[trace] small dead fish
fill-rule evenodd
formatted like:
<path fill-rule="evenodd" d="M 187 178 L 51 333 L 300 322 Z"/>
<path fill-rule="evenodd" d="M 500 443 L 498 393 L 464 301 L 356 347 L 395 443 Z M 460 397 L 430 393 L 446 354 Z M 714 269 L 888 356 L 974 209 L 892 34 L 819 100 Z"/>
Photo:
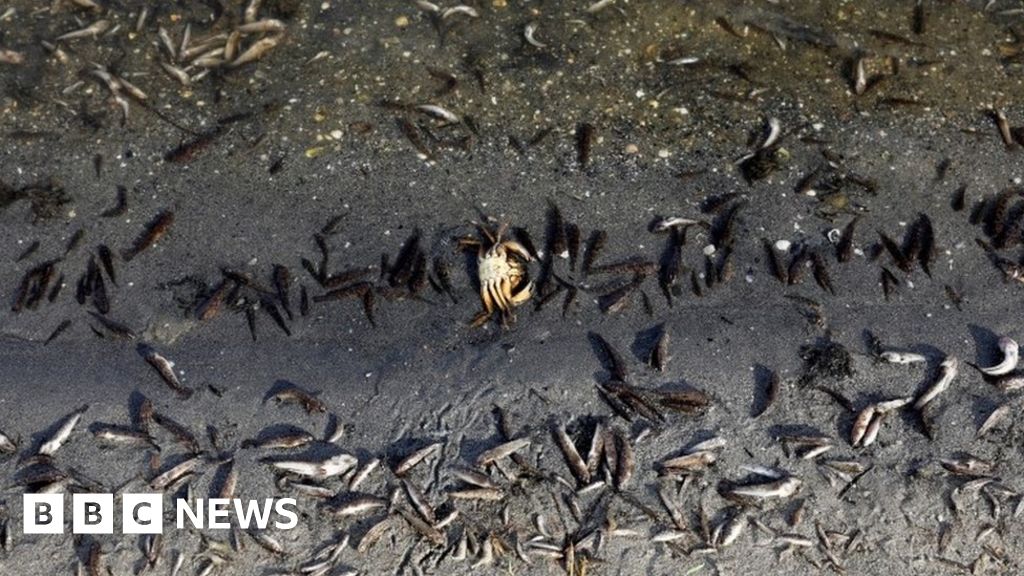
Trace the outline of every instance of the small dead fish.
<path fill-rule="evenodd" d="M 1010 412 L 1011 408 L 1010 404 L 1004 404 L 992 411 L 979 428 L 976 435 L 976 438 L 981 438 L 1002 422 Z"/>
<path fill-rule="evenodd" d="M 844 228 L 836 245 L 836 255 L 839 262 L 844 263 L 850 260 L 853 252 L 853 241 L 856 227 L 861 217 L 859 214 L 851 220 Z"/>
<path fill-rule="evenodd" d="M 858 446 L 863 440 L 871 421 L 875 418 L 876 410 L 876 406 L 871 404 L 859 412 L 855 418 L 851 430 L 851 437 L 850 441 L 852 446 Z"/>
<path fill-rule="evenodd" d="M 181 399 L 187 399 L 192 395 L 193 390 L 183 385 L 178 378 L 173 369 L 174 364 L 151 347 L 145 344 L 140 344 L 137 349 L 138 353 L 155 369 L 167 386 L 176 392 Z"/>
<path fill-rule="evenodd" d="M 580 169 L 585 169 L 589 163 L 592 145 L 595 137 L 596 129 L 592 124 L 586 123 L 582 123 L 577 126 L 575 134 L 577 153 L 577 162 Z"/>
<path fill-rule="evenodd" d="M 1019 347 L 1016 341 L 1006 336 L 1001 336 L 998 342 L 998 345 L 1003 355 L 1003 360 L 999 363 L 990 367 L 980 367 L 979 370 L 984 374 L 990 376 L 1001 376 L 1012 372 L 1016 367 L 1019 360 Z"/>
<path fill-rule="evenodd" d="M 813 273 L 817 284 L 824 290 L 834 295 L 835 293 L 829 272 L 827 262 L 819 251 L 814 251 L 812 257 Z"/>
<path fill-rule="evenodd" d="M 276 469 L 301 476 L 308 477 L 320 480 L 344 474 L 357 465 L 359 461 L 353 456 L 342 453 L 322 461 L 317 462 L 301 461 L 271 461 L 270 464 Z"/>
<path fill-rule="evenodd" d="M 165 236 L 174 222 L 174 213 L 169 210 L 165 210 L 157 215 L 147 226 L 143 232 L 136 240 L 132 247 L 122 252 L 122 259 L 126 262 L 130 261 L 141 252 L 149 248 Z"/>
<path fill-rule="evenodd" d="M 635 472 L 635 465 L 636 463 L 635 452 L 629 438 L 620 430 L 617 427 L 613 432 L 617 451 L 616 456 L 616 466 L 613 478 L 616 489 L 620 490 L 624 490 Z"/>
<path fill-rule="evenodd" d="M 67 319 L 59 324 L 51 333 L 44 342 L 44 346 L 50 343 L 54 340 L 69 327 L 71 326 L 73 320 Z"/>
<path fill-rule="evenodd" d="M 908 352 L 890 351 L 884 351 L 879 356 L 880 359 L 888 363 L 905 365 L 907 364 L 922 363 L 927 361 L 927 357 L 921 354 Z"/>
<path fill-rule="evenodd" d="M 670 337 L 663 323 L 661 327 L 659 336 L 651 352 L 649 359 L 649 364 L 660 372 L 664 372 L 670 357 L 668 349 L 670 341 Z"/>
<path fill-rule="evenodd" d="M 885 299 L 888 300 L 890 295 L 900 284 L 899 279 L 888 269 L 882 266 L 882 271 L 880 274 L 880 281 L 882 285 Z"/>
<path fill-rule="evenodd" d="M 714 463 L 717 459 L 715 453 L 708 450 L 699 450 L 663 461 L 659 464 L 665 471 L 698 471 L 703 470 Z"/>
<path fill-rule="evenodd" d="M 742 534 L 748 522 L 746 512 L 741 509 L 735 512 L 731 517 L 715 528 L 711 540 L 714 545 L 719 548 L 723 548 L 735 543 Z"/>
<path fill-rule="evenodd" d="M 194 473 L 205 460 L 204 456 L 194 456 L 169 469 L 163 473 L 157 476 L 150 481 L 150 488 L 154 490 L 161 491 L 183 477 Z"/>
<path fill-rule="evenodd" d="M 1004 144 L 1008 148 L 1015 147 L 1015 142 L 1012 136 L 1009 122 L 1004 112 L 1000 109 L 994 109 L 990 111 L 992 117 L 995 122 L 1001 138 Z"/>
<path fill-rule="evenodd" d="M 325 404 L 312 393 L 305 390 L 294 385 L 290 385 L 265 398 L 268 400 L 274 400 L 282 404 L 294 403 L 300 405 L 306 410 L 307 414 L 320 413 L 326 412 L 327 408 Z"/>
<path fill-rule="evenodd" d="M 346 517 L 361 516 L 386 508 L 388 504 L 386 500 L 375 496 L 360 496 L 345 503 L 328 509 L 331 514 L 336 517 Z"/>
<path fill-rule="evenodd" d="M 72 432 L 84 413 L 88 409 L 88 405 L 83 405 L 65 418 L 61 425 L 47 441 L 42 444 L 38 452 L 39 455 L 48 456 L 52 456 L 69 438 Z"/>
<path fill-rule="evenodd" d="M 966 185 L 961 185 L 954 193 L 951 200 L 951 208 L 955 211 L 960 212 L 965 208 L 967 187 Z"/>
<path fill-rule="evenodd" d="M 982 460 L 970 455 L 966 455 L 962 457 L 949 459 L 940 459 L 939 462 L 945 469 L 955 475 L 973 477 L 982 477 L 989 476 L 993 469 L 993 464 Z"/>
<path fill-rule="evenodd" d="M 526 448 L 531 444 L 530 438 L 520 438 L 503 443 L 496 447 L 481 453 L 476 462 L 477 467 L 483 467 L 509 456 Z"/>
<path fill-rule="evenodd" d="M 116 445 L 123 445 L 145 447 L 149 447 L 159 451 L 160 449 L 150 435 L 144 432 L 121 426 L 110 424 L 98 423 L 91 426 L 91 431 L 97 439 L 107 444 Z"/>
<path fill-rule="evenodd" d="M 579 453 L 571 439 L 566 432 L 563 426 L 557 425 L 553 427 L 553 434 L 558 445 L 561 450 L 569 468 L 581 485 L 586 485 L 590 483 L 590 473 L 585 462 Z"/>
<path fill-rule="evenodd" d="M 913 405 L 915 409 L 920 410 L 926 405 L 947 389 L 957 375 L 959 362 L 957 358 L 950 356 L 941 363 L 939 370 L 939 376 L 935 383 L 926 390 L 917 400 Z"/>
<path fill-rule="evenodd" d="M 795 494 L 802 484 L 802 481 L 795 477 L 787 477 L 773 482 L 735 487 L 730 490 L 729 493 L 735 496 L 759 499 L 778 498 L 787 498 Z"/>
<path fill-rule="evenodd" d="M 534 37 L 538 26 L 537 22 L 531 20 L 524 28 L 524 38 L 530 45 L 543 50 L 547 45 L 541 42 Z"/>
<path fill-rule="evenodd" d="M 595 230 L 590 236 L 587 242 L 582 264 L 582 269 L 584 274 L 589 274 L 593 268 L 598 256 L 602 250 L 607 240 L 607 233 L 602 230 Z"/>
<path fill-rule="evenodd" d="M 200 453 L 201 449 L 198 441 L 194 435 L 188 428 L 172 419 L 158 412 L 153 412 L 151 417 L 154 422 L 166 430 L 175 437 L 176 441 L 181 444 L 194 454 Z"/>
<path fill-rule="evenodd" d="M 498 501 L 504 499 L 505 495 L 503 490 L 495 488 L 474 488 L 460 490 L 450 491 L 446 493 L 449 498 L 460 500 L 471 500 Z"/>
<path fill-rule="evenodd" d="M 773 371 L 768 370 L 767 373 L 767 385 L 765 389 L 765 398 L 762 404 L 757 408 L 752 417 L 756 419 L 763 415 L 774 403 L 778 396 L 781 385 L 778 375 Z"/>
<path fill-rule="evenodd" d="M 17 443 L 13 441 L 10 437 L 1 431 L 0 432 L 0 453 L 4 454 L 8 454 L 13 453 L 17 451 Z"/>
<path fill-rule="evenodd" d="M 461 121 L 460 117 L 454 113 L 438 105 L 431 104 L 417 105 L 414 109 L 433 118 L 446 122 L 455 124 Z"/>
<path fill-rule="evenodd" d="M 258 40 L 252 44 L 233 61 L 228 65 L 233 68 L 236 68 L 255 61 L 261 58 L 272 49 L 276 47 L 284 38 L 284 34 L 276 34 Z"/>
<path fill-rule="evenodd" d="M 245 441 L 241 444 L 244 449 L 249 447 L 261 449 L 293 449 L 308 445 L 317 439 L 311 433 L 304 431 L 293 431 Z"/>
<path fill-rule="evenodd" d="M 897 243 L 883 232 L 879 229 L 878 233 L 884 248 L 890 255 L 894 264 L 902 271 L 907 272 L 911 272 L 911 261 L 909 256 L 904 254 L 902 250 Z"/>
<path fill-rule="evenodd" d="M 403 476 L 427 458 L 439 451 L 443 443 L 437 442 L 428 445 L 414 452 L 400 461 L 395 467 L 394 472 L 396 476 Z"/>
<path fill-rule="evenodd" d="M 96 37 L 105 32 L 110 28 L 111 23 L 107 20 L 101 19 L 86 27 L 66 33 L 56 38 L 56 41 L 62 41 L 78 39 L 90 37 Z"/>

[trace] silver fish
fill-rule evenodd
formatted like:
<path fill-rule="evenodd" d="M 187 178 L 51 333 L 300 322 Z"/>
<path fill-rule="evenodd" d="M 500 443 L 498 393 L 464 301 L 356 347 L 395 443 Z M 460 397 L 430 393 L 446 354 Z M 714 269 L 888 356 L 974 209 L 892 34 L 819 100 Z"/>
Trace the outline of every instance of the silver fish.
<path fill-rule="evenodd" d="M 802 484 L 802 481 L 795 477 L 788 477 L 773 482 L 737 487 L 730 490 L 730 493 L 737 496 L 762 499 L 773 498 L 787 498 L 795 494 Z"/>
<path fill-rule="evenodd" d="M 88 405 L 84 405 L 67 417 L 58 429 L 39 449 L 38 454 L 42 455 L 51 456 L 66 442 L 85 411 L 88 409 Z"/>
<path fill-rule="evenodd" d="M 529 446 L 532 441 L 528 438 L 515 439 L 483 452 L 477 459 L 476 464 L 478 467 L 482 467 L 509 456 Z"/>
<path fill-rule="evenodd" d="M 204 460 L 204 456 L 195 456 L 175 466 L 151 480 L 150 485 L 150 489 L 161 491 L 181 478 L 192 473 L 201 465 Z"/>
<path fill-rule="evenodd" d="M 298 461 L 276 461 L 270 463 L 274 468 L 298 475 L 322 480 L 331 477 L 341 475 L 356 466 L 358 460 L 353 456 L 342 453 L 320 462 Z"/>
<path fill-rule="evenodd" d="M 879 356 L 881 359 L 889 363 L 896 364 L 909 364 L 926 362 L 927 358 L 921 354 L 907 352 L 889 351 L 884 351 Z"/>
<path fill-rule="evenodd" d="M 998 341 L 998 345 L 1003 355 L 1003 360 L 996 365 L 989 367 L 985 367 L 979 368 L 982 373 L 991 376 L 1001 376 L 1009 373 L 1015 369 L 1019 360 L 1019 347 L 1016 341 L 1006 336 L 1002 336 Z"/>
<path fill-rule="evenodd" d="M 940 366 L 940 374 L 936 382 L 921 395 L 914 404 L 914 408 L 918 410 L 922 408 L 947 389 L 958 373 L 958 362 L 957 358 L 951 356 L 944 360 Z"/>

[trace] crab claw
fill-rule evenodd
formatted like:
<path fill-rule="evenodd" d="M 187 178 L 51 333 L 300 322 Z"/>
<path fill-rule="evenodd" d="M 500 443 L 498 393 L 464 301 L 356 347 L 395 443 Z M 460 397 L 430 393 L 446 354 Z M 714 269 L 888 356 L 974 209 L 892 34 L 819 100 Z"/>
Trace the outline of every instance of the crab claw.
<path fill-rule="evenodd" d="M 529 300 L 532 296 L 534 284 L 531 280 L 528 284 L 516 293 L 510 295 L 510 302 L 514 305 L 519 305 Z"/>

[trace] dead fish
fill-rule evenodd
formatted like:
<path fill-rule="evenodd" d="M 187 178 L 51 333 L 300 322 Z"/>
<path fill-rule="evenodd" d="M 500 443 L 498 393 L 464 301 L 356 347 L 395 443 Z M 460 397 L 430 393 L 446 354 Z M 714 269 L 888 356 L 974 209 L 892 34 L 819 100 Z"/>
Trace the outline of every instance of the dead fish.
<path fill-rule="evenodd" d="M 914 237 L 915 241 L 914 243 L 918 249 L 915 254 L 906 254 L 911 258 L 916 257 L 921 265 L 921 269 L 931 278 L 932 274 L 932 258 L 935 254 L 935 232 L 932 226 L 932 219 L 928 217 L 928 214 L 922 214 L 914 224 L 911 233 Z"/>
<path fill-rule="evenodd" d="M 70 327 L 73 321 L 69 319 L 65 319 L 54 329 L 44 342 L 44 345 L 48 345 L 50 343 L 54 340 L 69 327 Z"/>
<path fill-rule="evenodd" d="M 109 29 L 111 24 L 109 20 L 101 19 L 86 27 L 63 34 L 55 39 L 57 41 L 64 41 L 92 37 L 96 37 L 105 32 Z"/>
<path fill-rule="evenodd" d="M 39 455 L 48 456 L 52 456 L 69 438 L 73 430 L 89 406 L 83 405 L 66 417 L 61 425 L 47 441 L 42 444 L 38 452 Z"/>
<path fill-rule="evenodd" d="M 663 324 L 660 329 L 660 333 L 656 342 L 651 351 L 649 359 L 649 364 L 660 372 L 664 372 L 668 362 L 671 358 L 668 350 L 670 339 L 668 332 Z"/>
<path fill-rule="evenodd" d="M 961 185 L 954 193 L 951 202 L 951 208 L 955 211 L 960 212 L 965 208 L 967 187 L 966 185 Z"/>
<path fill-rule="evenodd" d="M 175 373 L 173 368 L 174 364 L 151 347 L 145 344 L 140 344 L 137 349 L 138 353 L 155 369 L 167 386 L 177 393 L 181 399 L 187 399 L 192 395 L 193 390 L 184 386 L 180 381 Z"/>
<path fill-rule="evenodd" d="M 890 255 L 895 265 L 902 271 L 907 272 L 911 272 L 911 261 L 909 256 L 904 253 L 897 243 L 879 229 L 878 233 L 884 248 Z"/>
<path fill-rule="evenodd" d="M 316 439 L 313 434 L 305 431 L 295 431 L 277 434 L 262 438 L 244 441 L 241 446 L 244 448 L 275 449 L 293 449 L 308 445 Z"/>
<path fill-rule="evenodd" d="M 569 468 L 581 485 L 586 485 L 590 483 L 590 473 L 584 460 L 583 460 L 571 439 L 566 432 L 563 426 L 557 425 L 553 427 L 553 434 L 558 445 L 561 450 Z"/>
<path fill-rule="evenodd" d="M 690 472 L 703 470 L 715 463 L 717 457 L 715 453 L 709 450 L 696 450 L 680 456 L 675 457 L 665 460 L 660 463 L 661 468 L 669 472 L 678 471 Z"/>
<path fill-rule="evenodd" d="M 882 267 L 882 270 L 880 274 L 880 281 L 882 285 L 884 297 L 888 301 L 890 295 L 900 284 L 899 280 L 888 268 Z"/>
<path fill-rule="evenodd" d="M 939 376 L 934 384 L 927 389 L 917 400 L 914 404 L 915 409 L 920 410 L 940 394 L 947 389 L 958 373 L 958 367 L 959 363 L 957 358 L 950 356 L 941 363 L 939 370 Z"/>
<path fill-rule="evenodd" d="M 584 274 L 589 274 L 593 268 L 598 256 L 602 250 L 607 240 L 607 233 L 602 230 L 595 230 L 590 236 L 587 243 L 582 264 L 582 270 Z"/>
<path fill-rule="evenodd" d="M 851 220 L 844 228 L 836 245 L 836 255 L 839 262 L 844 263 L 850 260 L 853 252 L 853 241 L 856 227 L 861 217 L 859 214 Z"/>
<path fill-rule="evenodd" d="M 353 456 L 342 453 L 322 461 L 317 462 L 301 461 L 271 461 L 270 464 L 276 469 L 294 474 L 319 480 L 344 474 L 357 465 L 359 461 Z"/>
<path fill-rule="evenodd" d="M 479 467 L 483 467 L 509 456 L 526 448 L 531 444 L 530 438 L 520 438 L 503 443 L 496 447 L 483 452 L 477 459 L 476 464 Z"/>
<path fill-rule="evenodd" d="M 1000 109 L 994 109 L 990 111 L 992 117 L 995 122 L 1001 138 L 1004 144 L 1007 148 L 1011 148 L 1015 146 L 1015 142 L 1012 136 L 1009 122 L 1004 112 Z"/>
<path fill-rule="evenodd" d="M 779 498 L 787 498 L 795 494 L 802 484 L 802 481 L 795 477 L 790 476 L 773 482 L 735 487 L 728 492 L 735 496 L 758 499 Z"/>
<path fill-rule="evenodd" d="M 834 295 L 835 293 L 828 269 L 827 262 L 820 252 L 816 250 L 811 257 L 812 259 L 813 271 L 816 283 L 824 290 Z"/>
<path fill-rule="evenodd" d="M 375 496 L 364 495 L 339 505 L 328 508 L 329 513 L 336 517 L 346 517 L 361 516 L 386 508 L 388 504 L 386 500 Z"/>
<path fill-rule="evenodd" d="M 769 370 L 767 374 L 768 379 L 765 391 L 765 397 L 764 401 L 753 414 L 752 417 L 756 419 L 763 415 L 774 403 L 778 395 L 781 385 L 778 375 L 773 371 Z"/>
<path fill-rule="evenodd" d="M 453 468 L 450 472 L 454 478 L 466 484 L 479 488 L 500 489 L 500 486 L 485 474 L 476 470 L 461 468 Z"/>
<path fill-rule="evenodd" d="M 623 382 L 627 381 L 629 376 L 627 366 L 625 362 L 617 350 L 605 339 L 600 335 L 596 333 L 590 333 L 601 349 L 607 362 L 606 366 L 611 374 L 612 378 L 618 381 Z"/>
<path fill-rule="evenodd" d="M 716 527 L 710 539 L 714 546 L 721 548 L 727 547 L 736 542 L 742 534 L 744 529 L 748 523 L 747 514 L 743 509 L 737 509 L 731 517 Z"/>
<path fill-rule="evenodd" d="M 166 430 L 174 436 L 177 442 L 181 444 L 194 454 L 198 454 L 201 450 L 198 440 L 196 438 L 188 428 L 172 419 L 158 412 L 153 412 L 151 417 L 154 422 Z"/>
<path fill-rule="evenodd" d="M 432 525 L 437 523 L 436 513 L 423 492 L 415 483 L 403 478 L 401 482 L 408 499 L 422 518 Z"/>
<path fill-rule="evenodd" d="M 855 418 L 851 430 L 851 437 L 850 441 L 852 446 L 858 446 L 862 441 L 872 420 L 876 417 L 876 406 L 871 404 L 859 412 Z"/>
<path fill-rule="evenodd" d="M 956 475 L 972 477 L 982 477 L 989 476 L 993 469 L 993 464 L 982 460 L 968 454 L 962 457 L 947 459 L 940 459 L 939 462 L 946 470 Z"/>
<path fill-rule="evenodd" d="M 232 68 L 236 68 L 255 61 L 261 58 L 268 52 L 280 44 L 284 37 L 284 34 L 276 34 L 258 40 L 252 44 L 235 59 L 228 64 Z"/>
<path fill-rule="evenodd" d="M 580 169 L 585 169 L 589 162 L 591 154 L 591 149 L 595 136 L 596 129 L 591 123 L 581 123 L 577 126 L 575 134 L 577 153 L 577 162 Z"/>
<path fill-rule="evenodd" d="M 1016 367 L 1019 360 L 1019 346 L 1014 340 L 1006 336 L 1001 336 L 998 342 L 998 346 L 1003 354 L 1003 360 L 999 363 L 990 367 L 980 367 L 979 370 L 984 374 L 991 376 L 1001 376 L 1012 372 Z"/>
<path fill-rule="evenodd" d="M 437 442 L 426 446 L 414 452 L 400 461 L 396 466 L 394 472 L 396 476 L 403 476 L 424 460 L 439 451 L 443 443 Z"/>
<path fill-rule="evenodd" d="M 121 426 L 110 424 L 98 423 L 91 426 L 91 431 L 97 439 L 107 444 L 149 447 L 159 451 L 160 449 L 151 436 L 144 432 Z"/>
<path fill-rule="evenodd" d="M 141 252 L 147 249 L 164 237 L 174 223 L 174 213 L 168 209 L 159 213 L 147 226 L 143 232 L 136 240 L 132 247 L 122 252 L 122 259 L 126 262 L 130 261 Z"/>
<path fill-rule="evenodd" d="M 701 221 L 689 218 L 678 216 L 673 217 L 666 217 L 659 220 L 654 223 L 651 228 L 651 231 L 656 233 L 667 232 L 675 228 L 683 228 L 688 226 L 701 224 Z"/>
<path fill-rule="evenodd" d="M 17 443 L 13 441 L 10 437 L 1 431 L 0 432 L 0 453 L 4 454 L 8 454 L 13 453 L 17 451 Z"/>
<path fill-rule="evenodd" d="M 327 408 L 325 404 L 312 393 L 294 385 L 290 385 L 282 389 L 267 397 L 266 400 L 274 400 L 281 404 L 295 403 L 301 405 L 307 414 L 320 413 L 326 412 Z"/>
<path fill-rule="evenodd" d="M 984 436 L 996 426 L 1000 424 L 1010 412 L 1012 406 L 1008 404 L 1003 404 L 995 409 L 986 419 L 979 428 L 976 435 L 976 438 L 980 438 Z"/>
<path fill-rule="evenodd" d="M 927 361 L 927 357 L 921 354 L 908 352 L 890 351 L 884 351 L 879 356 L 880 359 L 888 363 L 905 365 L 907 364 L 922 363 Z"/>
<path fill-rule="evenodd" d="M 163 473 L 157 476 L 150 481 L 150 488 L 154 490 L 161 491 L 183 477 L 194 473 L 205 460 L 204 456 L 194 456 L 169 469 Z"/>
<path fill-rule="evenodd" d="M 446 493 L 449 498 L 460 500 L 471 500 L 498 501 L 504 499 L 505 495 L 503 490 L 496 488 L 475 488 L 471 489 L 466 489 L 450 491 Z"/>
<path fill-rule="evenodd" d="M 116 272 L 113 263 L 113 254 L 109 247 L 103 244 L 97 245 L 97 253 L 104 270 L 114 285 L 117 285 Z"/>
<path fill-rule="evenodd" d="M 613 477 L 615 488 L 620 491 L 626 488 L 635 471 L 636 458 L 634 449 L 628 437 L 619 429 L 617 428 L 612 432 L 615 439 L 616 453 L 616 465 Z"/>

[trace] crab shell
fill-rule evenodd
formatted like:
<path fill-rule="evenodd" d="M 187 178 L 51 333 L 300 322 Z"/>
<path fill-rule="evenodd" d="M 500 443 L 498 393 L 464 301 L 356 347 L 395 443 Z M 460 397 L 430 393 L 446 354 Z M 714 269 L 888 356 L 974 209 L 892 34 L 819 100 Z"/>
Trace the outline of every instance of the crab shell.
<path fill-rule="evenodd" d="M 496 243 L 485 251 L 481 245 L 478 257 L 478 273 L 481 300 L 484 308 L 475 324 L 481 324 L 491 317 L 496 310 L 501 311 L 503 320 L 510 318 L 514 307 L 528 301 L 532 294 L 533 283 L 529 281 L 524 288 L 520 286 L 525 275 L 523 263 L 517 258 L 530 262 L 531 258 L 527 250 L 517 242 L 510 240 Z"/>

